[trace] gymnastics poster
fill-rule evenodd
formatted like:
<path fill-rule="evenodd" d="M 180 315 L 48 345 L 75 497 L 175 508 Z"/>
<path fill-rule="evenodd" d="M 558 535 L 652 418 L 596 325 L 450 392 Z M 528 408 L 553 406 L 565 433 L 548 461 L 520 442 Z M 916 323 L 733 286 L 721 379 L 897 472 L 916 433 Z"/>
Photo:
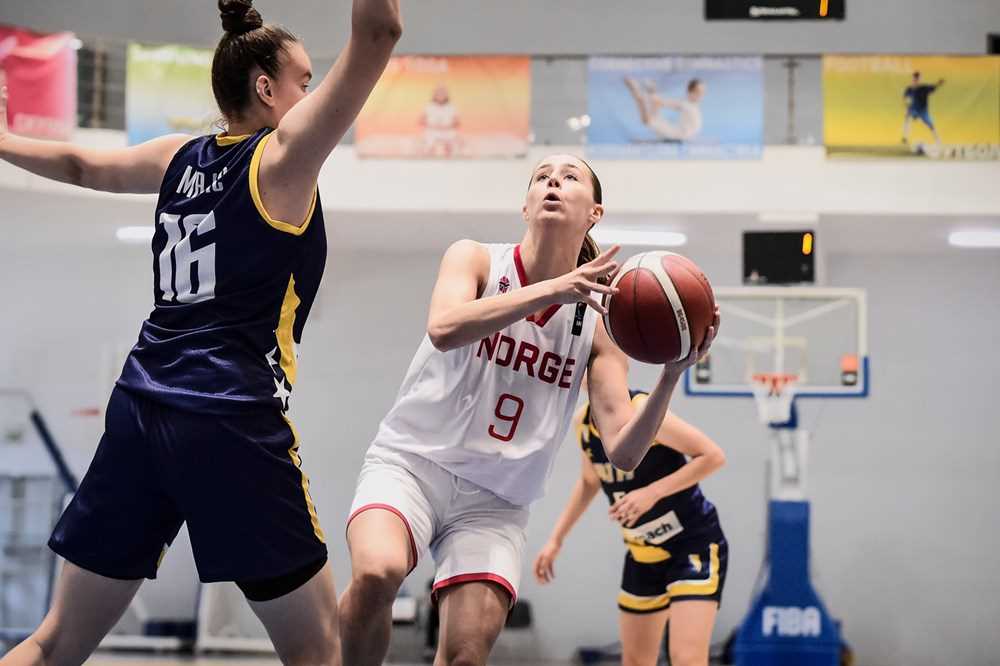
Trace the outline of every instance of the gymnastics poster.
<path fill-rule="evenodd" d="M 219 131 L 221 116 L 214 99 L 211 81 L 212 50 L 173 45 L 151 46 L 130 42 L 127 50 L 126 73 L 126 126 L 129 145 L 134 145 L 169 133 L 185 133 L 193 135 L 203 135 Z"/>
<path fill-rule="evenodd" d="M 633 159 L 757 159 L 761 156 L 764 130 L 763 61 L 761 57 L 669 57 L 629 58 L 592 57 L 588 65 L 588 103 L 587 154 L 596 158 Z"/>
<path fill-rule="evenodd" d="M 838 157 L 956 160 L 1000 160 L 1000 57 L 976 56 L 838 56 L 823 57 L 824 139 L 828 155 Z"/>
<path fill-rule="evenodd" d="M 355 146 L 359 156 L 373 158 L 496 158 L 523 156 L 528 150 L 531 132 L 531 62 L 529 57 L 443 57 L 403 56 L 392 59 L 356 122 Z"/>

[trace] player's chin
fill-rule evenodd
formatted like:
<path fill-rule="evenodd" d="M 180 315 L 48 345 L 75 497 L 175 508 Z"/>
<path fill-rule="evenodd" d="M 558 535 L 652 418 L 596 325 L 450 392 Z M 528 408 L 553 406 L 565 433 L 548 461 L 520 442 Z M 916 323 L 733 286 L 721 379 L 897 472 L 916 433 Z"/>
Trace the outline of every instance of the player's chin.
<path fill-rule="evenodd" d="M 553 228 L 563 228 L 570 232 L 574 231 L 580 226 L 579 219 L 570 214 L 564 206 L 550 210 L 541 210 L 535 220 L 542 226 Z"/>
<path fill-rule="evenodd" d="M 565 221 L 567 217 L 563 206 L 548 208 L 543 208 L 539 210 L 536 216 L 537 221 L 547 224 L 560 223 Z"/>

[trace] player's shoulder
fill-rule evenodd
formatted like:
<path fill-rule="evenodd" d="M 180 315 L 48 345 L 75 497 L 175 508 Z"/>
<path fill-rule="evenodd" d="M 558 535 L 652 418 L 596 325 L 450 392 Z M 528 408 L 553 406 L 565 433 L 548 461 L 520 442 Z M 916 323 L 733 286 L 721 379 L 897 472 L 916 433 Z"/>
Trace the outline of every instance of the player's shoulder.
<path fill-rule="evenodd" d="M 488 252 L 489 248 L 487 244 L 469 238 L 465 238 L 453 242 L 446 251 L 446 254 L 463 254 L 470 255 Z"/>
<path fill-rule="evenodd" d="M 441 260 L 441 270 L 450 274 L 460 273 L 465 274 L 471 273 L 475 275 L 481 287 L 489 275 L 492 261 L 489 246 L 471 239 L 462 239 L 452 243 L 445 252 Z"/>

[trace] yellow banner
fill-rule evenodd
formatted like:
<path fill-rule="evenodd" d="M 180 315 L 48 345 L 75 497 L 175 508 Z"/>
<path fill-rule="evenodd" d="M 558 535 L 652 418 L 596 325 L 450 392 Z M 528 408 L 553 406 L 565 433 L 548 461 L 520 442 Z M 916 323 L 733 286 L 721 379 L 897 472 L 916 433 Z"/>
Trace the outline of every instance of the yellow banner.
<path fill-rule="evenodd" d="M 823 60 L 824 140 L 829 155 L 839 157 L 878 157 L 953 160 L 1000 160 L 1000 57 L 916 56 L 825 56 Z"/>

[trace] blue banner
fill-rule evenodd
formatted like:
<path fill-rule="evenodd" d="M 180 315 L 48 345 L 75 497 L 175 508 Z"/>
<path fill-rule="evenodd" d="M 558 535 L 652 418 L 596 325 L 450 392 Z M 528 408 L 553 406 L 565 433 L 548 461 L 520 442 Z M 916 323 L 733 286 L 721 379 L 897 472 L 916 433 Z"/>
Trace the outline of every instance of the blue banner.
<path fill-rule="evenodd" d="M 760 159 L 763 140 L 763 61 L 761 57 L 695 57 L 619 58 L 596 57 L 590 59 L 588 70 L 588 105 L 590 122 L 587 133 L 588 155 L 597 158 L 626 159 Z"/>

